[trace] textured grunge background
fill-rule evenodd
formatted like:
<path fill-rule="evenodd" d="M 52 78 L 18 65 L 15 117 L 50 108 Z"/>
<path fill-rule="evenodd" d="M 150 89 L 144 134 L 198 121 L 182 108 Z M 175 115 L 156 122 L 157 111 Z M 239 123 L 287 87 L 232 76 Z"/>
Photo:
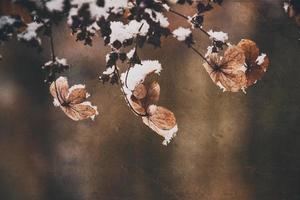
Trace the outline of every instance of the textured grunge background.
<path fill-rule="evenodd" d="M 300 94 L 300 42 L 300 29 L 284 15 L 280 0 L 267 0 L 245 1 L 225 0 L 224 6 L 213 10 L 207 17 L 205 27 L 228 32 L 232 42 L 238 42 L 240 38 L 250 38 L 257 42 L 262 51 L 269 54 L 271 62 L 270 70 L 258 84 L 248 90 L 247 95 L 241 94 L 222 93 L 212 82 L 203 67 L 200 58 L 182 44 L 171 38 L 164 41 L 161 49 L 154 50 L 149 45 L 142 53 L 142 58 L 156 58 L 160 60 L 164 69 L 160 78 L 162 92 L 160 104 L 169 108 L 175 112 L 179 126 L 179 134 L 168 147 L 161 145 L 162 139 L 142 124 L 141 120 L 133 115 L 127 107 L 118 87 L 98 83 L 97 79 L 104 66 L 104 55 L 110 50 L 97 41 L 91 49 L 75 42 L 66 26 L 58 26 L 55 31 L 56 51 L 59 57 L 66 57 L 73 66 L 69 74 L 71 83 L 84 82 L 92 95 L 91 100 L 99 107 L 100 113 L 95 122 L 85 121 L 76 123 L 67 118 L 60 110 L 54 107 L 46 85 L 42 84 L 44 78 L 40 66 L 49 59 L 48 44 L 45 40 L 44 50 L 41 54 L 13 40 L 0 47 L 3 57 L 0 66 L 0 199 L 7 200 L 151 200 L 159 199 L 170 200 L 300 200 Z M 206 45 L 206 39 L 198 32 L 197 37 L 199 50 Z M 180 19 L 170 16 L 172 20 L 176 20 L 176 25 L 186 23 Z M 190 12 L 182 9 L 184 13 Z"/>

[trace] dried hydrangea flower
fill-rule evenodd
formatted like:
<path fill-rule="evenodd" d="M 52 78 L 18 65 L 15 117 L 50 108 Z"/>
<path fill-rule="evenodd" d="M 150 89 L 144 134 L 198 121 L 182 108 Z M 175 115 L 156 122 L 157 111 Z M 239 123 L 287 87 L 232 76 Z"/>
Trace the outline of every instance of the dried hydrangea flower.
<path fill-rule="evenodd" d="M 256 81 L 261 79 L 265 72 L 266 72 L 269 65 L 269 61 L 268 57 L 264 54 L 259 55 L 259 51 L 260 51 L 255 42 L 252 41 L 248 39 L 244 39 L 239 42 L 237 46 L 241 48 L 244 52 L 245 56 L 245 67 L 247 68 L 246 72 L 247 82 L 247 87 L 252 85 L 258 82 Z"/>
<path fill-rule="evenodd" d="M 223 58 L 216 53 L 212 53 L 208 55 L 208 63 L 204 63 L 204 67 L 209 74 L 214 83 L 218 85 L 224 91 L 239 92 L 237 91 L 245 89 L 246 84 L 245 67 L 244 68 L 245 58 L 244 53 L 239 47 L 235 46 L 230 46 L 225 52 Z"/>
<path fill-rule="evenodd" d="M 85 100 L 90 96 L 87 92 L 84 85 L 81 84 L 72 86 L 73 87 L 69 88 L 68 82 L 66 77 L 60 77 L 54 81 L 50 86 L 50 92 L 51 94 L 54 98 L 54 105 L 60 107 L 68 117 L 75 121 L 91 118 L 92 119 L 94 119 L 96 115 L 98 115 L 97 107 L 91 105 L 91 102 Z"/>

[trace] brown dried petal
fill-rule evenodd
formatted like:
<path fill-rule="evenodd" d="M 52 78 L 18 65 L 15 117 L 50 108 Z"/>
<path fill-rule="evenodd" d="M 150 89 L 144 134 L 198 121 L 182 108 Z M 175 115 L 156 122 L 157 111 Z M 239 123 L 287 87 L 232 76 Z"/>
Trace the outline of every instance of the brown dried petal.
<path fill-rule="evenodd" d="M 233 73 L 241 70 L 241 66 L 243 66 L 245 62 L 245 57 L 244 53 L 242 49 L 236 46 L 231 46 L 225 51 L 224 56 L 224 57 L 221 62 L 221 70 L 227 73 Z"/>
<path fill-rule="evenodd" d="M 67 101 L 71 103 L 72 104 L 78 104 L 83 102 L 88 96 L 88 94 L 84 86 L 85 85 L 74 85 L 76 86 L 72 86 L 69 90 L 69 95 L 68 93 Z"/>
<path fill-rule="evenodd" d="M 146 114 L 146 110 L 144 109 L 141 101 L 137 99 L 134 98 L 136 97 L 132 97 L 129 101 L 131 102 L 129 102 L 132 108 L 138 113 L 142 115 L 145 115 Z"/>
<path fill-rule="evenodd" d="M 213 80 L 215 80 L 214 82 L 221 88 L 225 91 L 236 92 L 246 87 L 247 80 L 246 79 L 245 73 L 241 71 L 240 71 L 233 74 L 229 75 L 222 73 L 217 73 Z"/>
<path fill-rule="evenodd" d="M 151 111 L 151 115 L 149 116 L 149 120 L 158 128 L 164 130 L 169 130 L 176 126 L 176 119 L 173 113 L 169 110 L 165 108 L 164 107 L 151 105 L 148 109 L 153 110 L 151 109 L 156 109 L 153 111 Z"/>
<path fill-rule="evenodd" d="M 252 85 L 256 83 L 257 80 L 260 80 L 267 70 L 267 69 L 269 65 L 269 58 L 266 56 L 265 55 L 264 62 L 260 65 L 259 66 L 256 62 L 254 65 L 253 64 L 250 70 L 249 68 L 246 72 L 247 82 L 247 87 Z"/>
<path fill-rule="evenodd" d="M 254 41 L 248 39 L 244 39 L 240 41 L 237 46 L 241 48 L 244 52 L 246 60 L 246 64 L 249 65 L 251 65 L 255 63 L 257 58 L 259 55 L 259 49 Z"/>
<path fill-rule="evenodd" d="M 141 83 L 137 85 L 136 86 L 134 89 L 133 93 L 134 97 L 138 99 L 142 99 L 146 97 L 147 93 L 147 90 L 144 84 Z"/>
<path fill-rule="evenodd" d="M 61 106 L 61 108 L 65 113 L 65 114 L 73 120 L 76 121 L 82 120 L 90 118 L 94 119 L 93 118 L 98 114 L 97 109 L 97 107 L 93 106 L 92 106 L 90 102 L 82 102 L 84 103 L 73 105 L 67 106 L 65 107 Z"/>
<path fill-rule="evenodd" d="M 68 87 L 68 82 L 66 77 L 60 77 L 54 81 L 50 86 L 50 91 L 51 95 L 55 98 L 62 104 L 65 102 L 66 102 L 66 98 L 68 93 L 69 85 Z"/>
<path fill-rule="evenodd" d="M 159 86 L 158 82 L 155 81 L 151 83 L 148 89 L 147 96 L 146 104 L 148 105 L 157 103 L 159 99 L 160 95 L 160 84 Z"/>

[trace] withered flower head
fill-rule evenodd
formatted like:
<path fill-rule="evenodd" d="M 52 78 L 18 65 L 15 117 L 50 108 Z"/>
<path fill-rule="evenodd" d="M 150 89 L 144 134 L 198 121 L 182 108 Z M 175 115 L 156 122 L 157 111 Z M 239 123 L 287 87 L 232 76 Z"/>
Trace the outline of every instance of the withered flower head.
<path fill-rule="evenodd" d="M 162 142 L 166 146 L 175 135 L 178 130 L 177 124 L 176 123 L 176 119 L 173 113 L 167 109 L 163 107 L 154 105 L 158 102 L 160 94 L 160 85 L 155 81 L 148 83 L 147 81 L 143 81 L 143 82 L 136 85 L 130 97 L 129 102 L 132 108 L 137 113 L 142 116 L 143 122 L 150 128 L 158 134 L 166 139 Z M 150 77 L 150 74 L 146 75 Z"/>
<path fill-rule="evenodd" d="M 269 61 L 268 57 L 264 54 L 259 55 L 259 51 L 260 51 L 255 42 L 252 41 L 248 39 L 244 39 L 239 42 L 237 46 L 239 47 L 244 51 L 245 57 L 246 76 L 247 80 L 247 87 L 252 85 L 262 78 L 262 77 L 267 70 L 269 65 Z"/>
<path fill-rule="evenodd" d="M 51 94 L 54 98 L 54 102 L 53 102 L 55 106 L 59 106 L 69 118 L 76 121 L 85 119 L 89 118 L 94 119 L 95 116 L 98 115 L 97 107 L 90 104 L 92 103 L 88 101 L 84 101 L 89 97 L 89 95 L 86 90 L 84 85 L 81 84 L 75 85 L 70 88 L 69 87 L 68 82 L 66 77 L 60 77 L 54 81 L 50 86 L 50 92 Z"/>
<path fill-rule="evenodd" d="M 203 63 L 206 70 L 215 84 L 225 91 L 237 92 L 244 89 L 246 85 L 246 80 L 244 62 L 245 64 L 245 57 L 243 51 L 239 47 L 235 46 L 230 46 L 225 52 L 223 58 L 216 53 L 212 53 L 208 55 L 208 63 Z"/>

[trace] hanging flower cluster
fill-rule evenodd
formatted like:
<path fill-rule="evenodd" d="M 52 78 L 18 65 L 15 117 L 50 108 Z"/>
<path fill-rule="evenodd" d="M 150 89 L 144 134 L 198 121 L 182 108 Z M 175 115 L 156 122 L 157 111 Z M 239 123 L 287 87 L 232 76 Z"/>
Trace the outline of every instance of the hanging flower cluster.
<path fill-rule="evenodd" d="M 214 83 L 220 87 L 224 91 L 238 92 L 238 91 L 243 89 L 244 93 L 246 88 L 254 84 L 259 80 L 260 80 L 266 71 L 269 65 L 269 60 L 267 56 L 263 53 L 259 56 L 259 49 L 253 41 L 247 39 L 243 39 L 236 45 L 230 45 L 221 57 L 218 53 L 210 52 L 206 53 L 207 61 L 204 65 L 205 69 L 209 74 Z"/>
<path fill-rule="evenodd" d="M 61 21 L 66 20 L 76 40 L 92 47 L 95 34 L 99 34 L 103 38 L 104 44 L 112 49 L 106 56 L 106 67 L 99 78 L 102 83 L 118 84 L 131 111 L 142 119 L 143 123 L 164 138 L 163 144 L 167 145 L 176 134 L 178 129 L 174 113 L 162 106 L 158 105 L 161 87 L 154 78 L 163 70 L 158 60 L 141 60 L 138 54 L 139 49 L 143 48 L 145 44 L 161 47 L 161 38 L 170 36 L 185 44 L 190 49 L 200 56 L 204 67 L 214 83 L 225 91 L 235 92 L 246 89 L 260 79 L 267 70 L 269 63 L 268 57 L 264 54 L 260 54 L 259 49 L 253 41 L 246 39 L 235 45 L 228 43 L 228 34 L 221 31 L 210 30 L 206 31 L 203 27 L 206 12 L 210 11 L 216 6 L 221 6 L 223 0 L 94 0 L 15 0 L 14 2 L 27 9 L 27 14 L 31 16 L 30 22 L 24 23 L 22 16 L 0 16 L 0 42 L 9 39 L 14 32 L 18 32 L 17 39 L 32 46 L 42 49 L 41 35 L 47 36 L 50 41 L 52 55 L 50 60 L 42 66 L 46 74 L 45 82 L 50 84 L 50 92 L 54 99 L 54 105 L 60 107 L 67 116 L 76 121 L 89 118 L 93 119 L 98 114 L 97 107 L 93 106 L 87 99 L 89 95 L 86 90 L 84 85 L 76 85 L 69 88 L 67 78 L 60 75 L 70 69 L 66 59 L 55 57 L 55 41 L 53 41 L 53 26 Z M 195 42 L 192 34 L 197 31 L 205 35 L 211 44 L 207 49 L 207 53 L 204 55 L 194 47 Z M 173 9 L 173 4 L 178 4 L 195 8 L 195 14 L 188 16 L 184 15 Z M 166 13 L 185 19 L 186 23 L 172 30 L 169 26 L 171 22 Z"/>

